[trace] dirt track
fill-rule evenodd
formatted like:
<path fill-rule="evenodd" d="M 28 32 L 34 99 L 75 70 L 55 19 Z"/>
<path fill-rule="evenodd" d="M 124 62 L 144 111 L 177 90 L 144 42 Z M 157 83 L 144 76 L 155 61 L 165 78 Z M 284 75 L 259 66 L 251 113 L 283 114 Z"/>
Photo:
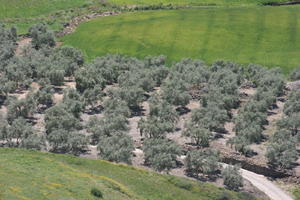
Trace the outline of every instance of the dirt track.
<path fill-rule="evenodd" d="M 272 200 L 292 200 L 294 199 L 287 194 L 280 188 L 276 185 L 267 179 L 265 176 L 254 173 L 247 170 L 241 169 L 241 173 L 244 179 L 248 180 L 250 182 L 257 188 L 263 192 Z"/>

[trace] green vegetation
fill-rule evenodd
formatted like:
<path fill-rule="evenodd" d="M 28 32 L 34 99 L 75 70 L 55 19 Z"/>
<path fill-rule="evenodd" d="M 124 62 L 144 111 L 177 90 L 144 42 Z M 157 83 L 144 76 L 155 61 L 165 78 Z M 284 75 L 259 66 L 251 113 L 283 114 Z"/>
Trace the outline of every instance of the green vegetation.
<path fill-rule="evenodd" d="M 87 4 L 93 2 L 90 0 L 21 0 L 23 1 L 15 0 L 0 0 L 0 19 L 9 18 L 26 18 L 31 17 L 44 16 L 54 11 L 77 7 L 87 5 Z"/>
<path fill-rule="evenodd" d="M 299 55 L 300 43 L 296 33 L 300 31 L 300 27 L 296 20 L 300 18 L 300 6 L 288 7 L 264 7 L 242 8 L 215 8 L 186 10 L 154 11 L 122 14 L 122 15 L 106 18 L 96 19 L 80 25 L 75 33 L 69 35 L 62 39 L 65 43 L 81 49 L 89 59 L 109 53 L 118 53 L 132 56 L 143 57 L 150 55 L 167 55 L 169 61 L 179 60 L 185 57 L 198 58 L 210 63 L 218 59 L 233 60 L 239 63 L 256 63 L 271 67 L 276 66 L 283 66 L 285 73 L 300 64 L 300 60 Z"/>
<path fill-rule="evenodd" d="M 262 5 L 269 2 L 285 2 L 285 0 L 111 0 L 108 2 L 118 5 L 156 5 L 160 4 L 167 5 L 169 4 L 183 6 L 247 6 Z"/>
<path fill-rule="evenodd" d="M 23 1 L 15 0 L 0 0 L 0 23 L 3 23 L 17 26 L 20 34 L 24 34 L 27 33 L 29 27 L 34 24 L 42 22 L 46 22 L 52 29 L 57 30 L 61 29 L 65 23 L 66 23 L 73 17 L 78 16 L 85 13 L 90 13 L 93 11 L 102 10 L 103 8 L 102 4 L 98 1 L 92 0 L 21 0 Z"/>
<path fill-rule="evenodd" d="M 108 55 L 85 64 L 83 54 L 78 50 L 68 46 L 55 48 L 55 38 L 45 25 L 39 23 L 30 29 L 33 37 L 30 45 L 17 54 L 16 49 L 17 31 L 13 28 L 0 27 L 0 67 L 1 71 L 0 82 L 0 106 L 6 108 L 0 115 L 0 146 L 41 150 L 52 152 L 79 155 L 91 150 L 90 145 L 98 146 L 96 152 L 101 159 L 114 162 L 131 163 L 133 157 L 141 147 L 144 153 L 141 163 L 161 172 L 167 172 L 181 165 L 178 158 L 182 153 L 182 146 L 175 141 L 167 138 L 166 133 L 174 132 L 181 115 L 191 112 L 191 117 L 183 128 L 183 136 L 192 139 L 193 145 L 198 145 L 198 150 L 187 152 L 185 163 L 185 175 L 194 176 L 216 177 L 220 174 L 218 162 L 219 158 L 218 152 L 207 149 L 211 141 L 226 133 L 225 123 L 230 121 L 235 123 L 236 136 L 226 141 L 247 156 L 256 152 L 249 146 L 267 139 L 268 145 L 266 157 L 271 165 L 280 168 L 292 168 L 298 157 L 296 150 L 296 141 L 300 139 L 299 128 L 300 114 L 299 100 L 300 92 L 291 92 L 284 106 L 284 116 L 278 122 L 278 130 L 270 139 L 265 137 L 263 129 L 267 122 L 268 110 L 276 107 L 276 98 L 284 94 L 285 79 L 279 68 L 268 69 L 258 65 L 243 66 L 232 62 L 218 61 L 209 66 L 198 60 L 184 59 L 168 68 L 164 56 L 139 59 L 117 55 Z M 198 186 L 193 182 L 178 181 L 164 176 L 164 180 L 176 186 L 176 190 L 153 181 L 141 175 L 135 178 L 144 180 L 127 180 L 132 175 L 126 171 L 121 178 L 116 171 L 99 169 L 102 162 L 80 160 L 68 163 L 68 157 L 49 155 L 46 160 L 53 163 L 49 166 L 40 157 L 37 164 L 30 159 L 36 155 L 28 157 L 16 150 L 10 150 L 26 160 L 25 164 L 20 158 L 13 159 L 6 148 L 2 153 L 4 157 L 0 159 L 0 174 L 8 174 L 8 183 L 4 182 L 6 177 L 0 179 L 1 184 L 8 185 L 8 189 L 0 190 L 0 197 L 7 199 L 23 198 L 28 196 L 33 198 L 40 192 L 45 199 L 55 199 L 74 197 L 81 199 L 88 199 L 101 197 L 109 199 L 176 199 L 199 199 L 199 195 L 203 195 L 203 199 L 213 199 L 226 197 L 227 193 L 218 194 L 202 185 Z M 224 170 L 223 177 L 228 188 L 236 190 L 241 186 L 237 175 L 234 170 Z M 257 92 L 250 96 L 249 101 L 240 105 L 238 88 L 255 87 Z M 130 117 L 139 117 L 138 126 L 142 139 L 135 139 L 128 135 L 131 127 Z M 28 179 L 40 187 L 34 188 L 24 180 L 35 168 L 47 170 L 47 172 L 40 171 Z M 61 89 L 70 79 L 73 75 L 76 85 L 71 88 Z M 191 98 L 199 101 L 200 107 L 190 108 Z M 200 96 L 193 96 L 193 87 L 199 88 Z M 21 98 L 11 93 L 29 91 Z M 149 104 L 149 112 L 144 112 L 146 100 Z M 233 116 L 231 110 L 239 107 L 237 115 Z M 35 126 L 40 118 L 45 122 L 41 126 Z M 64 181 L 74 183 L 70 185 L 60 184 Z M 57 93 L 61 94 L 63 98 L 55 99 Z M 55 168 L 55 164 L 69 171 Z M 86 119 L 84 114 L 93 115 Z M 166 187 L 172 194 L 165 193 Z M 135 146 L 140 140 L 141 146 Z M 16 179 L 14 174 L 21 174 Z M 40 180 L 41 175 L 47 179 Z M 237 183 L 231 186 L 232 180 Z"/>
<path fill-rule="evenodd" d="M 31 151 L 2 148 L 0 150 L 0 183 L 1 187 L 0 192 L 0 198 L 8 200 L 27 199 L 97 199 L 94 195 L 95 192 L 103 194 L 103 199 L 116 200 L 136 199 L 139 200 L 153 199 L 168 200 L 180 200 L 184 199 L 197 200 L 209 200 L 218 199 L 225 190 L 208 184 L 194 182 L 189 180 L 166 175 L 161 175 L 151 172 L 133 168 L 129 166 L 113 164 L 105 161 L 83 159 L 70 156 L 37 152 Z M 237 193 L 227 191 L 230 195 L 232 199 L 241 199 Z"/>
<path fill-rule="evenodd" d="M 222 171 L 222 175 L 224 179 L 224 183 L 229 189 L 237 191 L 239 190 L 239 188 L 243 186 L 243 178 L 240 173 L 239 170 L 240 168 L 237 166 L 228 166 Z"/>
<path fill-rule="evenodd" d="M 294 196 L 295 196 L 295 200 L 300 200 L 300 187 L 296 187 L 293 192 Z"/>

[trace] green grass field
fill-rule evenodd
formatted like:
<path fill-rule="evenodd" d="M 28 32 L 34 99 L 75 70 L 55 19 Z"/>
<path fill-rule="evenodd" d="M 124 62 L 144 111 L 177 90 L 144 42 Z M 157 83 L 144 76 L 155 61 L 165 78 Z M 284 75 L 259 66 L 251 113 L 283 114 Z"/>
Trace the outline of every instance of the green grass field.
<path fill-rule="evenodd" d="M 90 2 L 92 1 L 90 0 L 20 0 L 0 0 L 0 19 L 9 18 L 20 18 L 35 17 L 49 14 L 51 12 L 64 9 L 78 7 L 85 5 Z"/>
<path fill-rule="evenodd" d="M 89 6 L 95 6 L 99 7 L 99 3 L 97 4 L 95 0 L 0 0 L 0 24 L 4 23 L 10 26 L 15 25 L 18 29 L 19 34 L 26 34 L 30 26 L 34 24 L 42 22 L 46 22 L 53 30 L 58 30 L 62 28 L 62 22 L 68 22 L 72 16 L 75 16 L 87 12 Z"/>
<path fill-rule="evenodd" d="M 167 5 L 168 4 L 177 5 L 198 6 L 245 6 L 262 5 L 267 2 L 283 2 L 287 0 L 109 0 L 108 2 L 118 5 L 146 5 L 163 4 Z"/>
<path fill-rule="evenodd" d="M 105 161 L 84 159 L 71 156 L 12 149 L 0 148 L 0 199 L 3 200 L 34 200 L 55 199 L 60 200 L 75 199 L 82 200 L 95 199 L 90 193 L 92 187 L 100 189 L 104 195 L 103 199 L 110 200 L 180 200 L 188 199 L 189 200 L 211 200 L 216 199 L 225 191 L 230 194 L 232 200 L 243 199 L 240 194 L 232 192 L 204 183 L 196 182 L 167 175 L 161 175 L 151 172 L 134 168 L 130 166 L 113 164 Z"/>
<path fill-rule="evenodd" d="M 164 55 L 168 56 L 169 61 L 177 61 L 186 57 L 201 59 L 209 63 L 211 63 L 218 59 L 229 60 L 244 64 L 255 63 L 271 67 L 276 66 L 283 66 L 285 73 L 295 67 L 300 65 L 300 37 L 298 37 L 300 32 L 300 6 L 285 7 L 263 7 L 241 8 L 218 8 L 164 11 L 155 11 L 132 13 L 124 14 L 107 18 L 99 18 L 80 25 L 75 33 L 69 35 L 62 39 L 65 44 L 74 46 L 80 48 L 86 54 L 89 59 L 109 53 L 118 53 L 137 57 L 141 58 L 148 55 Z"/>

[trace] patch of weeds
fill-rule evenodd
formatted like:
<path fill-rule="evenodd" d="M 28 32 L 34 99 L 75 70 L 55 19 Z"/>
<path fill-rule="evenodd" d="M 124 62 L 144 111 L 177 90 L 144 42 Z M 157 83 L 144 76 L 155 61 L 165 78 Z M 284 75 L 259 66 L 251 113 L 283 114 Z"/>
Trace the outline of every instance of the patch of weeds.
<path fill-rule="evenodd" d="M 218 200 L 231 200 L 232 198 L 231 194 L 228 194 L 230 193 L 223 191 L 225 192 L 222 192 L 218 198 Z"/>
<path fill-rule="evenodd" d="M 168 177 L 168 182 L 169 182 L 176 186 L 177 187 L 190 191 L 191 190 L 193 185 L 187 180 L 175 178 L 176 177 L 170 177 L 169 179 Z"/>
<path fill-rule="evenodd" d="M 255 200 L 256 198 L 249 193 L 245 192 L 242 192 L 238 194 L 238 197 L 242 200 Z"/>

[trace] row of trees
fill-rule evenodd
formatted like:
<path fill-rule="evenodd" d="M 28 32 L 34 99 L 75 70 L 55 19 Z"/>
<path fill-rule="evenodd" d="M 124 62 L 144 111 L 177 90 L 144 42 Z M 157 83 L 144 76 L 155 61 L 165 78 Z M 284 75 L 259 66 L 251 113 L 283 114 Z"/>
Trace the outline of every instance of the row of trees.
<path fill-rule="evenodd" d="M 247 146 L 254 143 L 260 143 L 265 137 L 263 134 L 264 126 L 268 124 L 267 117 L 267 110 L 276 106 L 276 101 L 278 96 L 282 95 L 285 85 L 284 79 L 281 73 L 277 68 L 269 70 L 260 66 L 251 65 L 246 69 L 245 74 L 245 80 L 252 82 L 256 88 L 256 92 L 249 101 L 245 103 L 239 111 L 235 119 L 235 128 L 236 136 L 228 141 L 229 144 L 234 146 L 236 150 L 248 156 L 252 155 L 253 151 Z"/>
<path fill-rule="evenodd" d="M 267 150 L 266 156 L 270 164 L 280 168 L 291 168 L 296 160 L 298 159 L 298 155 L 296 147 L 297 144 L 300 140 L 300 134 L 299 130 L 300 126 L 300 100 L 299 102 L 300 96 L 300 91 L 292 91 L 289 95 L 287 101 L 284 106 L 284 114 L 283 118 L 277 121 L 277 129 L 270 141 Z"/>

